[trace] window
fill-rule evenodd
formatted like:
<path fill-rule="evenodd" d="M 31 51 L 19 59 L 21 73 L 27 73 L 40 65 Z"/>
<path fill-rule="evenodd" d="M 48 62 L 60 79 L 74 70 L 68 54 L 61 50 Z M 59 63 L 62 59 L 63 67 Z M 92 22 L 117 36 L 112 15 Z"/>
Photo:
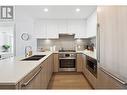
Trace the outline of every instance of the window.
<path fill-rule="evenodd" d="M 9 53 L 14 55 L 14 25 L 12 24 L 7 24 L 9 23 L 5 24 L 0 24 L 0 53 Z M 10 47 L 7 49 L 3 48 L 3 45 L 7 45 Z"/>

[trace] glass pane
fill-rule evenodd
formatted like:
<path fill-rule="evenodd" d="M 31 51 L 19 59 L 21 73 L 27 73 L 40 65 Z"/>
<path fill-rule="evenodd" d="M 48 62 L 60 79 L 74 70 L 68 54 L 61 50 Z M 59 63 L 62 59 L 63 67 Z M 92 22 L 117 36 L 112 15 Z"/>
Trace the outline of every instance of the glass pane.
<path fill-rule="evenodd" d="M 3 54 L 7 57 L 9 57 L 13 55 L 14 55 L 14 24 L 10 23 L 12 24 L 8 23 L 0 23 L 0 54 L 2 55 Z"/>

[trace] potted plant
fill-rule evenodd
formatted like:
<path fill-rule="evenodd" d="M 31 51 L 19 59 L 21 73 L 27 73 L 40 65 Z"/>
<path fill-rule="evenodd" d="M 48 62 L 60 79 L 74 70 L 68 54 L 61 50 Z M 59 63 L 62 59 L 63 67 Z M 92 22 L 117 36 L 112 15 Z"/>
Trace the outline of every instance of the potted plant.
<path fill-rule="evenodd" d="M 6 44 L 1 47 L 4 49 L 4 52 L 8 52 L 8 50 L 10 47 L 11 46 Z"/>

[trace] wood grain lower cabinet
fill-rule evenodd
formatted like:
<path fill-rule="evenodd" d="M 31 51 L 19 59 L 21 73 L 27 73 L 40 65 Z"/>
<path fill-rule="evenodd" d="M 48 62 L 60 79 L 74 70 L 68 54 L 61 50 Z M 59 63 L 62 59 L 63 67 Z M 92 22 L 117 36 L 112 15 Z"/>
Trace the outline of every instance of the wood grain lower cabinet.
<path fill-rule="evenodd" d="M 90 72 L 86 67 L 86 55 L 82 54 L 83 60 L 83 73 L 86 77 L 90 83 L 93 87 L 93 88 L 98 89 L 122 89 L 127 88 L 125 86 L 120 83 L 110 76 L 108 75 L 98 68 L 97 73 L 97 78 L 93 76 Z"/>
<path fill-rule="evenodd" d="M 83 73 L 88 80 L 94 89 L 95 87 L 96 89 L 97 79 L 93 74 L 92 76 L 91 72 L 86 68 L 86 55 L 84 54 L 82 54 L 83 64 Z"/>
<path fill-rule="evenodd" d="M 96 89 L 122 89 L 126 88 L 126 87 L 116 80 L 110 76 L 106 74 L 106 73 L 99 69 L 98 70 L 98 77 Z"/>
<path fill-rule="evenodd" d="M 34 70 L 24 78 L 23 77 L 22 81 L 19 82 L 19 89 L 47 89 L 48 85 L 49 82 L 52 75 L 53 69 L 53 55 L 50 55 L 45 61 L 41 63 L 41 65 Z"/>
<path fill-rule="evenodd" d="M 12 85 L 13 84 L 0 85 L 0 89 L 47 89 L 49 82 L 53 72 L 53 54 L 51 55 L 41 63 L 40 64 L 39 66 L 38 66 L 28 74 L 16 84 Z"/>
<path fill-rule="evenodd" d="M 82 71 L 84 75 L 86 74 L 85 69 L 86 71 L 86 55 L 82 54 L 83 62 L 82 61 L 83 70 Z"/>
<path fill-rule="evenodd" d="M 41 87 L 41 83 L 40 85 L 41 81 L 41 73 L 42 67 L 40 66 L 38 67 L 30 73 L 24 78 L 19 82 L 19 89 L 40 89 Z"/>
<path fill-rule="evenodd" d="M 95 87 L 96 89 L 97 82 L 97 78 L 87 69 L 85 69 L 85 75 L 88 80 L 94 89 Z"/>
<path fill-rule="evenodd" d="M 77 54 L 77 58 L 76 62 L 77 72 L 82 72 L 83 70 L 83 61 L 82 54 Z"/>
<path fill-rule="evenodd" d="M 59 63 L 58 54 L 56 54 L 58 53 L 54 54 L 54 59 L 53 70 L 54 72 L 58 72 L 59 67 Z"/>
<path fill-rule="evenodd" d="M 43 68 L 41 72 L 41 89 L 46 89 L 48 84 L 48 79 L 47 81 L 48 77 L 48 73 L 47 75 L 48 71 L 47 73 L 48 69 L 48 63 L 47 65 L 48 61 L 49 60 L 45 60 L 42 64 L 41 67 Z"/>
<path fill-rule="evenodd" d="M 46 89 L 47 88 L 51 77 L 53 72 L 53 55 L 49 56 L 42 64 L 41 67 L 43 68 L 41 72 L 41 87 L 42 89 Z"/>

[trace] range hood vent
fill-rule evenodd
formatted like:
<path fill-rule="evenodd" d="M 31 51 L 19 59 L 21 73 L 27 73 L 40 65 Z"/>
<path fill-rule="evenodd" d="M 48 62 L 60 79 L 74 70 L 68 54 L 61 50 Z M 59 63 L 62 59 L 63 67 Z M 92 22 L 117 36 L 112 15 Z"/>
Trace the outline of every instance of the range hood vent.
<path fill-rule="evenodd" d="M 69 37 L 74 38 L 75 34 L 73 33 L 60 33 L 59 36 L 59 38 L 63 37 L 62 38 L 64 37 L 69 38 Z"/>

